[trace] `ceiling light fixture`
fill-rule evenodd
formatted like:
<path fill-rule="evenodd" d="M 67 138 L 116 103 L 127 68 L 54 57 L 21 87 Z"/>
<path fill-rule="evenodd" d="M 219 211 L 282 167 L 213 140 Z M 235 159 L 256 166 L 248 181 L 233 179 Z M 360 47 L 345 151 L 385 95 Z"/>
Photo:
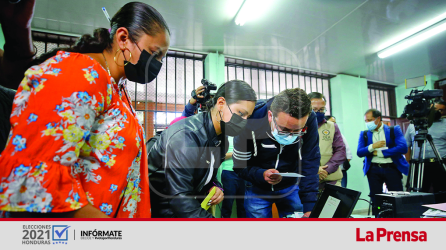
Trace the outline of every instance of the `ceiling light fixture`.
<path fill-rule="evenodd" d="M 378 58 L 385 58 L 389 56 L 399 52 L 412 46 L 433 36 L 446 30 L 446 13 L 445 13 L 425 23 L 406 33 L 404 37 L 400 37 L 399 40 L 394 43 L 386 48 L 378 52 Z"/>
<path fill-rule="evenodd" d="M 269 8 L 273 1 L 269 0 L 244 0 L 239 9 L 236 15 L 235 20 L 235 24 L 238 25 L 242 26 L 248 21 L 249 21 L 253 20 L 262 15 L 265 10 Z"/>

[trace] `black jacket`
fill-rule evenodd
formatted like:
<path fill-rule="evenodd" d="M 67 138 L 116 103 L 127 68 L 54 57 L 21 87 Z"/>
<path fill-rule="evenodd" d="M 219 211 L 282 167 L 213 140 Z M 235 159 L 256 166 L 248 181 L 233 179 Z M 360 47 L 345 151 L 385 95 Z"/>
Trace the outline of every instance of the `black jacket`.
<path fill-rule="evenodd" d="M 148 152 L 149 176 L 151 197 L 152 217 L 210 218 L 213 216 L 205 210 L 201 208 L 201 202 L 205 197 L 211 187 L 216 185 L 222 187 L 216 178 L 217 172 L 222 159 L 227 151 L 227 147 L 222 147 L 222 142 L 223 136 L 217 136 L 209 113 L 201 113 L 176 122 L 164 131 L 154 145 Z M 205 184 L 209 177 L 210 179 L 206 185 Z M 212 177 L 210 175 L 212 169 Z"/>
<path fill-rule="evenodd" d="M 284 189 L 294 185 L 299 184 L 299 195 L 305 212 L 311 211 L 316 202 L 319 185 L 318 171 L 320 163 L 320 157 L 318 126 L 315 113 L 311 112 L 306 124 L 307 130 L 306 134 L 292 144 L 284 146 L 279 144 L 271 134 L 271 129 L 268 119 L 268 112 L 273 101 L 274 97 L 267 100 L 258 100 L 252 116 L 248 119 L 248 123 L 244 131 L 238 136 L 234 138 L 234 149 L 233 153 L 234 167 L 234 171 L 242 178 L 250 182 L 255 186 L 266 191 L 276 191 Z M 299 173 L 305 176 L 299 180 L 295 178 L 286 177 L 279 183 L 273 186 L 267 183 L 264 179 L 263 174 L 265 170 L 274 168 L 283 173 L 288 172 L 295 173 Z"/>

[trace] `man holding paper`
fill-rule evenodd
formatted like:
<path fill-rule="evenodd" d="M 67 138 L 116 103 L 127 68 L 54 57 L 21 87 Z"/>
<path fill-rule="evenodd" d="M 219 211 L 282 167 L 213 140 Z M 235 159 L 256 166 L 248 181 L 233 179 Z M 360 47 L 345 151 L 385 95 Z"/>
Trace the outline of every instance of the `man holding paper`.
<path fill-rule="evenodd" d="M 317 199 L 318 185 L 318 173 L 320 157 L 318 129 L 315 114 L 311 110 L 311 102 L 304 90 L 296 88 L 284 90 L 276 96 L 267 100 L 259 100 L 252 115 L 248 120 L 248 124 L 240 135 L 234 138 L 234 148 L 233 152 L 234 170 L 238 175 L 246 181 L 245 194 L 245 209 L 247 218 L 265 218 L 272 217 L 272 204 L 275 203 L 281 218 L 299 212 L 305 212 L 305 217 L 309 215 Z M 300 178 L 298 173 L 304 176 Z"/>
<path fill-rule="evenodd" d="M 406 141 L 399 126 L 390 127 L 382 123 L 382 119 L 381 112 L 375 109 L 368 109 L 365 114 L 365 120 L 368 131 L 361 131 L 359 139 L 357 153 L 358 157 L 365 157 L 363 170 L 368 179 L 370 190 L 370 195 L 373 206 L 373 214 L 376 215 L 377 209 L 373 203 L 376 194 L 382 194 L 383 186 L 385 182 L 389 191 L 403 191 L 402 178 L 402 174 L 408 175 L 409 164 L 403 156 L 408 150 Z"/>

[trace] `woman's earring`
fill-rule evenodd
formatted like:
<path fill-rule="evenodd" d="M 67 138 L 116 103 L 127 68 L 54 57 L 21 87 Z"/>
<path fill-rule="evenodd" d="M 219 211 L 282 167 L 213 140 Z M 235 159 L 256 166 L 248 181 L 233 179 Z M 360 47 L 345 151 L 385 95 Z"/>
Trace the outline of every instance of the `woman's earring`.
<path fill-rule="evenodd" d="M 221 111 L 219 110 L 217 110 L 219 117 L 220 115 L 220 120 L 218 122 L 222 121 L 223 119 L 223 117 L 221 115 Z M 217 120 L 218 120 L 218 116 L 216 115 Z"/>
<path fill-rule="evenodd" d="M 132 54 L 129 49 L 130 56 L 129 60 L 123 65 L 119 65 L 117 61 L 118 55 L 119 52 L 121 51 L 125 51 L 127 49 L 125 46 L 123 50 L 121 50 L 119 47 L 114 56 L 114 61 L 118 66 L 122 67 L 126 66 L 131 60 L 132 58 Z"/>

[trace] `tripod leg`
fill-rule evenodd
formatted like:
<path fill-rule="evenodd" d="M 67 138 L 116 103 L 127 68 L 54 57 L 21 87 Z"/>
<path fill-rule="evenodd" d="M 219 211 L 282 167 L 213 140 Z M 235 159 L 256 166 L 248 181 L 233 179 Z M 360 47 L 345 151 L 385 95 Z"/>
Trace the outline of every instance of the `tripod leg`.
<path fill-rule="evenodd" d="M 413 190 L 414 188 L 415 182 L 414 184 L 415 170 L 417 168 L 417 164 L 415 158 L 415 153 L 417 145 L 418 144 L 413 143 L 412 146 L 413 144 L 411 155 L 410 171 L 409 172 L 407 184 L 407 189 L 409 192 Z"/>
<path fill-rule="evenodd" d="M 410 180 L 411 188 L 409 191 L 419 192 L 421 191 L 420 184 L 420 176 L 424 163 L 424 155 L 422 155 L 423 151 L 422 150 L 425 146 L 425 139 L 417 138 L 415 140 L 414 138 L 414 143 L 412 161 L 411 168 L 411 176 Z M 415 161 L 413 157 L 415 154 L 415 144 L 418 150 L 418 157 Z"/>

